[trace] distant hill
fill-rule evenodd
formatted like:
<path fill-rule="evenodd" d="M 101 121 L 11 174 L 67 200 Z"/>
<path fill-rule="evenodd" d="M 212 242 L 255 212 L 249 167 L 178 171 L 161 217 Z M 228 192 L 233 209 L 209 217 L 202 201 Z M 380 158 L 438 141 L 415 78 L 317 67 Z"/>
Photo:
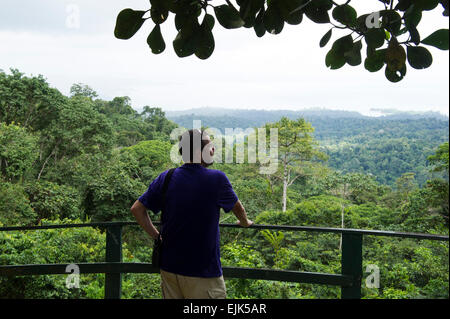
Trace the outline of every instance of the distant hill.
<path fill-rule="evenodd" d="M 292 119 L 296 119 L 302 117 L 311 122 L 315 126 L 321 126 L 319 122 L 326 120 L 335 120 L 333 122 L 341 122 L 338 120 L 354 120 L 371 121 L 375 123 L 386 120 L 407 120 L 434 119 L 447 122 L 449 118 L 437 112 L 425 112 L 421 113 L 413 112 L 403 112 L 395 110 L 384 110 L 374 109 L 372 110 L 384 115 L 378 117 L 366 116 L 354 111 L 350 111 L 319 109 L 308 109 L 296 111 L 288 110 L 273 110 L 239 109 L 210 108 L 206 107 L 180 111 L 166 111 L 166 117 L 179 125 L 188 128 L 192 128 L 193 120 L 201 120 L 204 126 L 219 128 L 222 132 L 226 128 L 238 128 L 259 127 L 269 122 L 275 122 L 284 116 Z"/>
<path fill-rule="evenodd" d="M 258 113 L 258 117 L 266 117 L 270 118 L 278 116 L 315 116 L 338 117 L 363 117 L 363 115 L 357 112 L 351 111 L 331 110 L 316 108 L 307 109 L 295 111 L 291 110 L 270 110 L 248 109 L 238 109 L 216 108 L 203 107 L 180 111 L 167 111 L 165 115 L 170 116 L 194 115 L 215 116 L 221 116 L 225 115 L 233 117 L 242 117 L 240 116 L 251 117 Z"/>
<path fill-rule="evenodd" d="M 448 117 L 441 114 L 442 113 L 430 111 L 424 112 L 415 112 L 411 111 L 407 112 L 401 111 L 394 109 L 382 109 L 372 108 L 371 111 L 380 114 L 380 117 L 387 119 L 413 119 L 434 118 L 440 120 L 448 120 Z"/>
<path fill-rule="evenodd" d="M 201 120 L 203 126 L 214 127 L 225 133 L 225 128 L 239 128 L 262 127 L 265 123 L 278 121 L 283 116 L 293 119 L 303 117 L 311 123 L 315 130 L 314 135 L 319 142 L 321 147 L 330 157 L 328 163 L 331 167 L 344 172 L 360 172 L 374 174 L 379 181 L 386 184 L 393 185 L 398 177 L 407 172 L 415 172 L 417 183 L 423 185 L 430 176 L 429 169 L 427 165 L 427 157 L 435 152 L 438 146 L 449 139 L 449 118 L 437 112 L 430 112 L 420 113 L 373 109 L 373 113 L 384 114 L 376 117 L 363 115 L 357 112 L 329 110 L 323 109 L 309 109 L 297 111 L 283 110 L 247 110 L 208 108 L 200 108 L 183 111 L 166 111 L 167 118 L 186 128 L 192 128 L 193 120 Z"/>
<path fill-rule="evenodd" d="M 309 109 L 300 111 L 282 110 L 228 109 L 217 108 L 198 108 L 182 111 L 166 111 L 166 117 L 171 120 L 180 125 L 187 128 L 192 128 L 192 120 L 201 120 L 203 125 L 220 129 L 242 127 L 240 128 L 258 127 L 270 122 L 275 122 L 284 116 L 292 119 L 296 119 L 300 117 L 307 119 L 318 118 L 364 118 L 364 116 L 357 112 L 329 110 L 317 109 Z"/>
<path fill-rule="evenodd" d="M 403 112 L 392 110 L 382 110 L 389 114 L 376 117 L 366 116 L 357 112 L 321 109 L 308 109 L 296 111 L 286 110 L 250 110 L 211 108 L 197 108 L 184 111 L 166 111 L 166 117 L 181 126 L 187 128 L 192 128 L 193 120 L 200 120 L 204 126 L 217 128 L 224 133 L 226 128 L 239 128 L 260 127 L 269 122 L 275 122 L 284 116 L 294 120 L 302 117 L 311 122 L 315 130 L 314 136 L 320 140 L 334 141 L 362 134 L 377 134 L 381 133 L 385 136 L 401 138 L 407 135 L 411 138 L 425 130 L 444 129 L 448 128 L 448 117 L 436 112 L 415 113 L 411 112 Z M 407 130 L 412 125 L 407 121 L 418 121 L 413 125 L 420 127 L 415 130 Z M 448 132 L 442 136 L 448 136 Z"/>

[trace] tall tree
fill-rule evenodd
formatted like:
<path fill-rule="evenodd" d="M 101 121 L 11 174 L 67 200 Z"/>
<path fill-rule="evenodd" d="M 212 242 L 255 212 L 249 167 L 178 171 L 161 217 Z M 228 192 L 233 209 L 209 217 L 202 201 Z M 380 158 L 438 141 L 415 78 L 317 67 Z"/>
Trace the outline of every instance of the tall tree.
<path fill-rule="evenodd" d="M 431 180 L 427 181 L 426 187 L 429 191 L 428 202 L 432 209 L 433 210 L 437 210 L 440 215 L 444 218 L 447 228 L 449 224 L 449 182 L 448 178 L 449 174 L 449 144 L 450 143 L 446 142 L 441 145 L 437 149 L 435 154 L 428 157 L 429 163 L 432 167 L 431 171 L 436 172 L 443 172 L 445 177 L 446 178 L 435 178 Z"/>
<path fill-rule="evenodd" d="M 38 137 L 30 133 L 24 128 L 12 124 L 8 125 L 4 123 L 0 122 L 0 180 L 15 181 L 22 179 L 26 172 L 30 171 L 38 155 L 37 141 Z"/>
<path fill-rule="evenodd" d="M 318 144 L 312 135 L 314 129 L 309 122 L 302 118 L 295 120 L 291 120 L 286 117 L 282 117 L 278 122 L 266 124 L 266 132 L 267 139 L 270 139 L 270 130 L 275 128 L 278 132 L 278 157 L 279 165 L 277 171 L 273 174 L 269 174 L 267 178 L 270 184 L 276 181 L 281 182 L 282 186 L 282 211 L 285 212 L 287 208 L 287 193 L 288 189 L 297 179 L 307 176 L 311 174 L 312 167 L 315 160 L 326 160 L 326 155 L 318 150 Z"/>
<path fill-rule="evenodd" d="M 83 96 L 92 99 L 93 99 L 99 96 L 98 95 L 97 92 L 87 85 L 80 83 L 75 83 L 77 84 L 73 84 L 70 90 L 71 96 Z"/>
<path fill-rule="evenodd" d="M 57 90 L 49 86 L 44 77 L 40 75 L 36 77 L 27 77 L 22 73 L 12 68 L 10 76 L 0 71 L 0 121 L 9 124 L 14 123 L 30 129 L 34 131 L 45 129 L 58 117 L 60 107 L 65 103 L 65 97 Z"/>
<path fill-rule="evenodd" d="M 140 116 L 144 119 L 144 121 L 152 126 L 153 132 L 152 137 L 163 136 L 168 137 L 172 130 L 178 126 L 176 124 L 168 120 L 165 116 L 165 112 L 161 108 L 157 107 L 153 107 L 145 106 Z M 159 133 L 161 134 L 154 134 Z"/>
<path fill-rule="evenodd" d="M 340 174 L 339 172 L 334 172 L 328 175 L 325 179 L 326 188 L 335 196 L 338 196 L 344 199 L 341 203 L 341 228 L 345 228 L 345 220 L 346 200 L 351 200 L 353 203 L 360 204 L 371 202 L 376 202 L 378 196 L 382 195 L 385 189 L 381 188 L 371 175 L 366 175 L 359 173 Z M 342 235 L 341 233 L 339 249 L 341 250 L 342 246 Z"/>
<path fill-rule="evenodd" d="M 114 144 L 114 140 L 111 137 L 113 132 L 111 124 L 103 114 L 99 114 L 93 107 L 93 102 L 88 98 L 81 96 L 74 96 L 66 101 L 60 110 L 59 117 L 46 129 L 41 132 L 41 139 L 40 168 L 37 178 L 39 180 L 50 162 L 55 164 L 64 159 L 69 159 L 78 156 L 83 153 L 108 152 Z"/>
<path fill-rule="evenodd" d="M 438 149 L 437 149 L 435 154 L 429 156 L 428 159 L 429 163 L 435 167 L 431 170 L 437 172 L 445 172 L 448 177 L 449 167 L 449 144 L 450 143 L 446 142 L 442 144 L 441 144 Z"/>

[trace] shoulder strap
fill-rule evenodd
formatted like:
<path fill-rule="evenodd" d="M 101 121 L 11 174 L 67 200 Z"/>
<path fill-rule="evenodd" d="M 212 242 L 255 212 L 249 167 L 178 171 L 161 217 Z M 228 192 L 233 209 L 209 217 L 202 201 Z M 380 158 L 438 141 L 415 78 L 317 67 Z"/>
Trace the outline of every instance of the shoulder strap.
<path fill-rule="evenodd" d="M 169 170 L 165 177 L 162 192 L 162 199 L 161 206 L 162 204 L 161 215 L 161 221 L 163 217 L 163 213 L 166 200 L 166 195 L 169 183 L 173 173 L 174 172 L 176 168 L 173 168 Z"/>

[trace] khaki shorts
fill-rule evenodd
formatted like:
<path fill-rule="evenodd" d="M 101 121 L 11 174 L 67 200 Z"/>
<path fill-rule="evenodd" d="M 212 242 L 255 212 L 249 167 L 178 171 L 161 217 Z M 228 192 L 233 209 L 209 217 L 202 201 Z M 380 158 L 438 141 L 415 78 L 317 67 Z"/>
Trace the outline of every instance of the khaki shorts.
<path fill-rule="evenodd" d="M 160 269 L 161 277 L 161 287 L 164 300 L 165 299 L 226 299 L 226 289 L 223 276 L 214 278 L 205 278 L 184 276 L 164 271 Z"/>

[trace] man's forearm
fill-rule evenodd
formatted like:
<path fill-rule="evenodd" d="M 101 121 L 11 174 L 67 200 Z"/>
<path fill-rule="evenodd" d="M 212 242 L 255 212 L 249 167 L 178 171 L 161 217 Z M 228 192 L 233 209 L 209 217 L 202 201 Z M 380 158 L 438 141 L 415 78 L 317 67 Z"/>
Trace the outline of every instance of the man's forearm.
<path fill-rule="evenodd" d="M 154 239 L 158 238 L 159 234 L 158 230 L 155 227 L 151 221 L 146 209 L 139 201 L 136 201 L 131 210 L 132 213 L 136 219 L 138 223 L 144 230 L 147 233 Z"/>
<path fill-rule="evenodd" d="M 244 227 L 248 227 L 252 225 L 254 223 L 248 219 L 245 209 L 240 201 L 238 200 L 232 210 L 234 214 L 239 221 L 239 224 Z"/>

